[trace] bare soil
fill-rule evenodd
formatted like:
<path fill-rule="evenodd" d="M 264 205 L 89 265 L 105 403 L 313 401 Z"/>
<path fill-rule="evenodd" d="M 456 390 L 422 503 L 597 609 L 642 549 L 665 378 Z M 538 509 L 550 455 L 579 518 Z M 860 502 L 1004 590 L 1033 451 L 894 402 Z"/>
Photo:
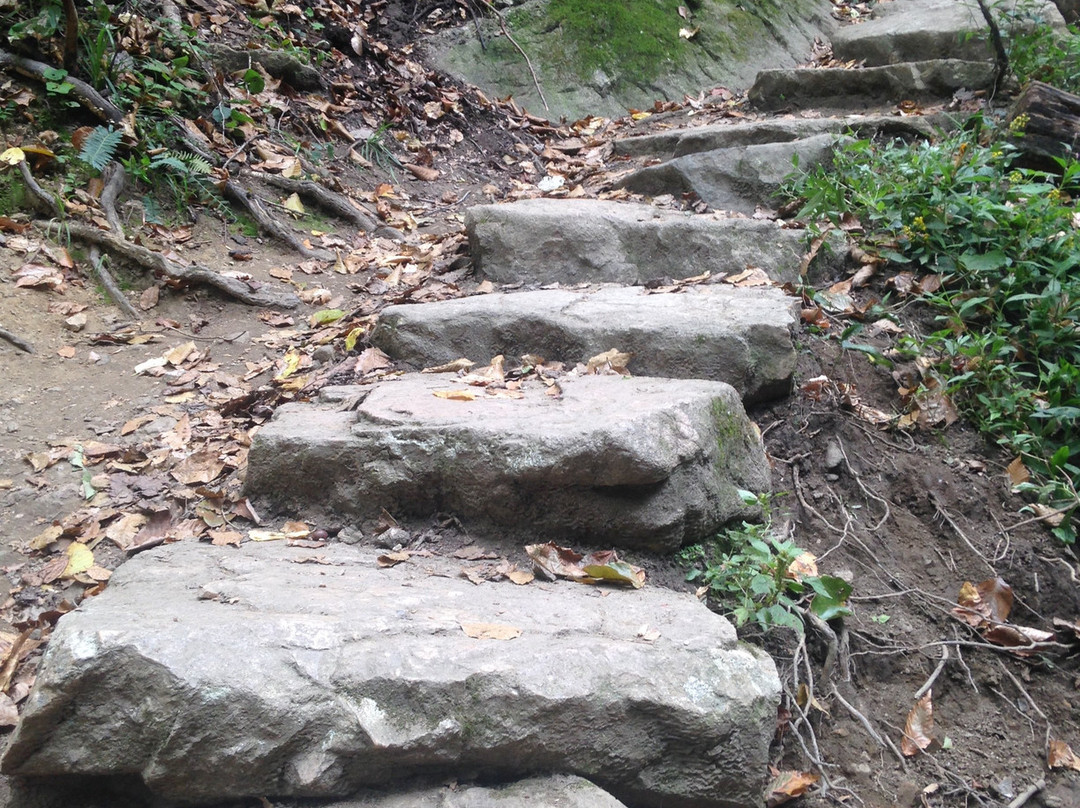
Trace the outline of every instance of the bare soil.
<path fill-rule="evenodd" d="M 177 538 L 210 541 L 204 502 L 225 518 L 218 531 L 251 527 L 235 511 L 249 433 L 285 398 L 303 398 L 327 382 L 366 381 L 396 369 L 358 367 L 363 341 L 347 354 L 342 331 L 308 322 L 314 311 L 341 307 L 361 326 L 386 303 L 467 294 L 477 286 L 461 247 L 461 210 L 470 203 L 537 194 L 538 160 L 563 172 L 584 195 L 611 194 L 611 177 L 629 165 L 610 158 L 609 138 L 621 133 L 725 120 L 753 114 L 717 92 L 718 107 L 687 106 L 638 121 L 609 122 L 585 136 L 583 127 L 547 130 L 509 109 L 468 102 L 452 124 L 464 137 L 428 150 L 439 179 L 424 182 L 403 170 L 362 169 L 342 158 L 330 163 L 329 172 L 343 187 L 372 206 L 380 184 L 392 186 L 390 223 L 399 225 L 399 241 L 373 238 L 329 220 L 318 222 L 319 238 L 357 260 L 342 273 L 329 262 L 310 262 L 198 210 L 191 239 L 170 245 L 183 257 L 211 267 L 247 272 L 255 282 L 327 293 L 285 316 L 240 304 L 202 288 L 173 289 L 129 266 L 117 270 L 135 300 L 148 286 L 161 285 L 159 300 L 138 326 L 121 329 L 120 316 L 98 290 L 85 256 L 74 245 L 63 291 L 16 287 L 13 273 L 29 261 L 48 264 L 40 231 L 7 237 L 0 255 L 0 325 L 34 344 L 30 355 L 0 341 L 0 638 L 31 632 L 13 681 L 29 686 L 51 624 L 64 611 L 102 589 L 102 580 L 48 575 L 73 541 L 94 544 L 95 564 L 108 571 L 123 562 L 127 549 L 154 534 L 143 524 L 136 533 L 102 539 L 124 514 L 167 513 Z M 822 774 L 818 787 L 792 805 L 1080 807 L 1077 772 L 1047 769 L 1047 740 L 1061 740 L 1080 750 L 1080 683 L 1075 642 L 1059 633 L 1060 643 L 1027 655 L 990 642 L 951 614 L 962 584 L 1001 577 L 1015 592 L 1014 623 L 1052 631 L 1054 618 L 1075 622 L 1080 614 L 1077 559 L 1026 514 L 1005 473 L 1009 460 L 962 421 L 942 429 L 899 431 L 870 423 L 832 386 L 810 383 L 821 376 L 853 387 L 864 405 L 890 413 L 902 410 L 896 378 L 861 355 L 841 352 L 838 339 L 802 334 L 796 392 L 788 399 L 753 412 L 772 458 L 780 519 L 795 542 L 816 555 L 821 571 L 847 578 L 854 587 L 851 616 L 832 625 L 833 637 L 812 627 L 802 639 L 784 631 L 743 634 L 772 652 L 791 698 L 807 685 L 809 701 L 787 700 L 778 720 L 776 766 Z M 944 661 L 932 685 L 935 744 L 911 757 L 895 754 L 916 694 Z M 391 2 L 380 20 L 382 37 L 397 47 L 412 41 L 432 10 L 458 11 L 455 3 L 416 4 L 423 15 Z M 200 446 L 221 449 L 231 462 L 211 483 L 182 485 L 171 472 Z M 460 525 L 444 519 L 407 527 L 431 549 L 450 553 L 471 541 Z M 648 570 L 651 585 L 686 587 L 683 570 L 670 558 L 631 557 Z M 551 164 L 543 139 L 562 140 L 582 135 L 593 159 Z M 191 341 L 195 351 L 161 377 L 134 371 L 137 366 Z M 275 383 L 290 349 L 301 355 L 302 384 Z M 87 326 L 72 332 L 57 304 L 86 306 Z M 30 542 L 56 524 L 63 534 L 34 551 Z M 55 448 L 57 461 L 37 472 L 29 460 Z M 81 446 L 89 475 L 70 461 Z M 394 148 L 404 163 L 416 155 L 398 143 Z M 94 443 L 121 447 L 90 457 Z M 265 514 L 265 526 L 280 527 L 280 515 Z M 333 534 L 343 525 L 310 525 Z M 904 317 L 925 316 L 914 303 Z M 241 246 L 250 260 L 229 258 Z M 416 260 L 388 261 L 396 253 Z"/>

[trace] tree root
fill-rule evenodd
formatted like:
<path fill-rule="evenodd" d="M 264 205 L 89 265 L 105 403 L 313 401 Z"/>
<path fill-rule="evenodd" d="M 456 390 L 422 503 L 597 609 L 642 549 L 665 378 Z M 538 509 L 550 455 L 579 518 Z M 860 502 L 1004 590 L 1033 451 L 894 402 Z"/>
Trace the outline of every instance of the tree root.
<path fill-rule="evenodd" d="M 74 96 L 95 115 L 108 123 L 119 124 L 123 121 L 124 114 L 122 110 L 104 97 L 90 85 L 79 79 L 69 75 L 63 80 L 72 86 Z M 42 82 L 46 81 L 45 76 L 46 72 L 55 68 L 50 65 L 13 54 L 0 49 L 0 68 L 9 69 Z"/>
<path fill-rule="evenodd" d="M 123 226 L 116 208 L 118 195 L 123 191 L 126 180 L 126 173 L 122 165 L 114 161 L 107 166 L 104 173 L 105 185 L 100 197 L 100 203 L 110 227 L 119 236 L 123 237 L 124 233 Z"/>
<path fill-rule="evenodd" d="M 331 260 L 333 256 L 323 250 L 314 249 L 304 244 L 298 236 L 283 224 L 266 212 L 261 203 L 252 193 L 233 180 L 227 180 L 223 190 L 225 196 L 246 210 L 264 232 L 281 241 L 306 258 L 313 258 L 323 260 Z"/>
<path fill-rule="evenodd" d="M 120 236 L 80 222 L 66 222 L 63 226 L 72 237 L 100 246 L 150 270 L 157 272 L 174 281 L 203 284 L 214 288 L 244 303 L 251 305 L 281 308 L 293 308 L 299 305 L 299 299 L 291 293 L 265 287 L 255 288 L 241 280 L 227 276 L 198 265 L 181 266 L 171 261 L 162 254 L 124 240 Z"/>
<path fill-rule="evenodd" d="M 140 315 L 119 287 L 105 265 L 104 260 L 100 253 L 99 249 L 96 245 L 90 248 L 90 260 L 98 279 L 109 296 L 130 320 L 137 322 L 141 319 Z"/>
<path fill-rule="evenodd" d="M 327 211 L 342 219 L 350 222 L 368 232 L 372 232 L 380 225 L 368 214 L 358 209 L 343 195 L 337 193 L 316 182 L 309 180 L 299 180 L 265 172 L 249 171 L 250 176 L 272 186 L 310 199 Z"/>
<path fill-rule="evenodd" d="M 0 326 L 0 338 L 7 341 L 17 348 L 27 353 L 35 353 L 32 344 L 10 331 Z"/>
<path fill-rule="evenodd" d="M 43 189 L 33 176 L 26 161 L 22 160 L 18 164 L 21 175 L 27 190 L 31 197 L 34 207 L 54 217 L 59 218 L 63 216 L 63 211 L 60 203 L 55 197 Z"/>

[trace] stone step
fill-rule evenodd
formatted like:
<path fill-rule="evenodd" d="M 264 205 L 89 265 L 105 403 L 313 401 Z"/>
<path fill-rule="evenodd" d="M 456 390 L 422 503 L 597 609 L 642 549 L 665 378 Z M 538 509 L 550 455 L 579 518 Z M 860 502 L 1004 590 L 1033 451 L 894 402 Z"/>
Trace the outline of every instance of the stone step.
<path fill-rule="evenodd" d="M 652 205 L 596 200 L 566 200 L 539 198 L 506 204 L 477 206 L 467 210 L 465 222 L 475 266 L 482 275 L 500 284 L 521 284 L 532 287 L 554 284 L 606 283 L 637 284 L 690 277 L 710 271 L 715 275 L 739 273 L 751 266 L 765 269 L 771 278 L 781 281 L 797 281 L 807 239 L 805 230 L 781 228 L 776 222 L 696 214 L 658 208 Z M 833 254 L 825 260 L 840 260 L 842 255 Z"/>
<path fill-rule="evenodd" d="M 626 808 L 624 804 L 588 780 L 574 775 L 548 775 L 528 778 L 511 783 L 487 787 L 475 785 L 469 786 L 455 782 L 448 786 L 414 789 L 389 794 L 374 792 L 357 795 L 345 802 L 320 805 L 320 808 Z"/>
<path fill-rule="evenodd" d="M 722 381 L 732 385 L 748 403 L 788 395 L 796 359 L 791 332 L 796 322 L 798 301 L 775 288 L 734 288 L 720 284 L 688 287 L 681 292 L 652 294 L 641 288 L 607 287 L 591 291 L 553 290 L 493 294 L 413 305 L 397 305 L 384 309 L 370 340 L 390 356 L 421 368 L 443 365 L 463 356 L 483 366 L 500 353 L 512 361 L 529 353 L 572 366 L 613 348 L 634 354 L 628 369 L 635 375 Z"/>
<path fill-rule="evenodd" d="M 927 102 L 951 98 L 956 91 L 964 89 L 974 91 L 993 87 L 995 66 L 993 62 L 950 59 L 937 59 L 857 69 L 822 68 L 773 69 L 760 72 L 748 93 L 749 100 L 761 110 L 802 109 L 813 108 L 854 109 L 896 104 L 904 100 Z"/>
<path fill-rule="evenodd" d="M 553 397 L 540 381 L 525 382 L 519 398 L 497 397 L 446 374 L 412 374 L 371 387 L 331 388 L 320 403 L 286 405 L 257 434 L 250 449 L 245 492 L 279 511 L 325 514 L 333 524 L 377 518 L 383 509 L 398 517 L 428 518 L 439 512 L 451 512 L 475 535 L 588 541 L 595 544 L 669 551 L 711 537 L 724 523 L 753 516 L 757 509 L 742 502 L 737 490 L 767 491 L 770 475 L 761 442 L 734 389 L 722 382 L 608 375 L 561 378 L 562 397 Z M 341 409 L 343 399 L 356 409 Z"/>
<path fill-rule="evenodd" d="M 989 29 L 977 3 L 952 0 L 896 0 L 895 2 L 875 4 L 869 17 L 856 25 L 840 26 L 831 37 L 834 56 L 843 61 L 864 61 L 868 67 L 918 61 L 931 53 L 937 58 L 970 61 L 993 61 L 995 57 L 990 40 Z M 1020 25 L 1038 15 L 1059 31 L 1065 32 L 1065 22 L 1055 5 L 1047 0 L 1007 0 L 991 4 L 995 18 L 1006 33 L 1010 28 L 1010 17 L 1019 7 L 1020 13 L 1015 24 Z"/>
<path fill-rule="evenodd" d="M 238 799 L 343 798 L 363 788 L 474 778 L 504 781 L 550 772 L 589 778 L 619 799 L 639 806 L 690 805 L 700 808 L 740 808 L 760 804 L 780 696 L 775 666 L 765 653 L 738 642 L 732 626 L 688 594 L 652 587 L 627 591 L 568 583 L 472 583 L 459 575 L 461 562 L 432 556 L 381 569 L 375 551 L 338 544 L 312 550 L 267 541 L 227 548 L 182 542 L 144 552 L 117 570 L 107 590 L 59 620 L 18 727 L 3 757 L 2 772 L 19 777 L 141 781 L 158 801 L 191 805 Z"/>
<path fill-rule="evenodd" d="M 817 135 L 850 133 L 858 137 L 877 137 L 892 138 L 931 137 L 940 129 L 955 128 L 954 119 L 943 114 L 900 117 L 889 113 L 815 118 L 788 117 L 733 124 L 717 124 L 625 137 L 614 141 L 615 154 L 634 157 L 655 156 L 665 159 L 719 149 L 796 141 Z"/>
<path fill-rule="evenodd" d="M 619 182 L 619 186 L 647 196 L 695 193 L 711 208 L 750 214 L 759 206 L 772 207 L 778 205 L 775 196 L 787 176 L 794 171 L 793 158 L 797 156 L 799 169 L 804 171 L 821 164 L 828 164 L 838 140 L 836 134 L 824 133 L 791 141 L 729 147 L 687 154 L 653 166 L 647 166 L 630 174 Z"/>

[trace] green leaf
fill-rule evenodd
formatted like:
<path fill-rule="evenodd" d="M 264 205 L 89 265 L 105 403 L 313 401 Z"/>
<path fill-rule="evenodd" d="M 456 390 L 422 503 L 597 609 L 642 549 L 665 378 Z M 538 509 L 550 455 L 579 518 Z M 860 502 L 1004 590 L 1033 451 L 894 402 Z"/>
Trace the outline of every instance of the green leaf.
<path fill-rule="evenodd" d="M 99 125 L 92 131 L 83 144 L 79 157 L 98 171 L 103 170 L 113 159 L 123 137 L 122 131 Z"/>
<path fill-rule="evenodd" d="M 1009 257 L 1003 252 L 998 249 L 984 253 L 977 253 L 967 252 L 960 256 L 959 261 L 964 268 L 975 272 L 996 272 L 1011 263 Z"/>
<path fill-rule="evenodd" d="M 319 325 L 323 325 L 335 322 L 345 316 L 346 312 L 340 309 L 329 309 L 317 311 L 310 316 L 310 323 L 312 326 Z"/>
<path fill-rule="evenodd" d="M 265 88 L 265 80 L 260 72 L 250 67 L 244 74 L 242 78 L 244 84 L 249 93 L 256 94 L 261 93 Z"/>
<path fill-rule="evenodd" d="M 811 611 L 823 620 L 827 620 L 851 614 L 846 602 L 852 591 L 851 585 L 842 579 L 834 576 L 805 577 L 804 582 L 814 590 L 815 595 L 811 603 Z"/>

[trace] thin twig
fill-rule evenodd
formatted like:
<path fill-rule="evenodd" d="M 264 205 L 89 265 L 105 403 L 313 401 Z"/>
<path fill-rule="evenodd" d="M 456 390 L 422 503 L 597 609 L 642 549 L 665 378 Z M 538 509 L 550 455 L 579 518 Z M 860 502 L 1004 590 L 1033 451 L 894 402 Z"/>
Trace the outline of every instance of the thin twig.
<path fill-rule="evenodd" d="M 844 459 L 844 463 L 849 473 L 855 480 L 860 489 L 867 497 L 880 503 L 884 509 L 884 513 L 880 519 L 870 530 L 875 533 L 891 517 L 891 510 L 887 500 L 878 495 L 868 488 L 863 482 L 861 476 L 851 465 L 842 440 L 837 436 L 837 444 Z"/>
<path fill-rule="evenodd" d="M 934 670 L 926 681 L 914 694 L 914 701 L 920 699 L 924 694 L 930 690 L 938 677 L 944 669 L 949 659 L 949 646 L 943 644 L 942 651 L 940 660 Z"/>
<path fill-rule="evenodd" d="M 27 353 L 35 353 L 32 344 L 7 329 L 0 327 L 0 338 L 10 343 L 17 348 Z"/>
<path fill-rule="evenodd" d="M 947 511 L 935 492 L 931 491 L 929 495 L 932 503 L 934 504 L 936 511 L 942 518 L 964 542 L 979 560 L 983 562 L 994 576 L 997 577 L 997 572 L 994 567 L 974 545 Z"/>
<path fill-rule="evenodd" d="M 90 260 L 98 279 L 109 296 L 131 321 L 140 321 L 140 315 L 121 290 L 105 265 L 105 261 L 97 245 L 93 245 L 89 253 Z"/>
<path fill-rule="evenodd" d="M 1050 723 L 1045 713 L 1039 707 L 1019 680 L 999 659 L 998 663 L 1002 670 L 1039 716 L 1048 724 Z"/>
<path fill-rule="evenodd" d="M 905 771 L 907 767 L 906 760 L 889 737 L 880 735 L 874 728 L 868 719 L 857 709 L 843 698 L 834 684 L 831 693 L 850 714 L 860 722 L 869 735 L 884 748 L 889 748 L 897 758 Z"/>
<path fill-rule="evenodd" d="M 1021 793 L 1008 804 L 1007 808 L 1021 808 L 1035 795 L 1045 788 L 1046 783 L 1045 778 L 1041 778 L 1031 785 Z"/>
<path fill-rule="evenodd" d="M 495 15 L 499 22 L 500 28 L 503 34 L 512 44 L 524 59 L 532 77 L 535 86 L 545 109 L 551 111 L 547 102 L 535 71 L 528 55 L 521 46 L 510 33 L 507 27 L 505 19 L 499 10 L 495 8 L 491 0 L 481 0 L 491 13 Z"/>

